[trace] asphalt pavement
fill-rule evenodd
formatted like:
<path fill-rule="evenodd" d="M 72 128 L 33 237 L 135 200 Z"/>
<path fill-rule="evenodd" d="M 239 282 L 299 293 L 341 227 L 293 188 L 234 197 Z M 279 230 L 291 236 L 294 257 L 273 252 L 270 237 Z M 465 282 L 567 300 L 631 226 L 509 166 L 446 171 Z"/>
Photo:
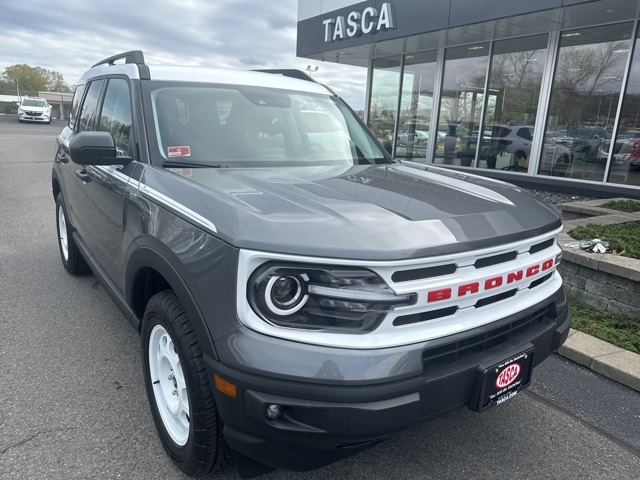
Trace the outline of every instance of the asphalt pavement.
<path fill-rule="evenodd" d="M 0 479 L 187 479 L 165 455 L 153 425 L 143 384 L 139 337 L 91 274 L 72 278 L 62 267 L 58 251 L 50 177 L 55 135 L 64 127 L 62 120 L 48 125 L 19 125 L 15 117 L 0 117 Z M 533 372 L 532 387 L 499 406 L 479 415 L 464 409 L 400 435 L 355 456 L 311 473 L 277 472 L 264 476 L 264 480 L 377 479 L 631 479 L 640 478 L 640 393 L 555 354 Z M 210 478 L 239 479 L 234 469 Z"/>

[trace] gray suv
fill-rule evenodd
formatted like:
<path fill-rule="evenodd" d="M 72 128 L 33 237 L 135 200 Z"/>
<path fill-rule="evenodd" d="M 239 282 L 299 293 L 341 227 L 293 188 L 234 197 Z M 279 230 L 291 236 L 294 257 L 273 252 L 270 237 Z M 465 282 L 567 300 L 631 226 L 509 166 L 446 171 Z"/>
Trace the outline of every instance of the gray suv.
<path fill-rule="evenodd" d="M 563 343 L 570 329 L 566 298 L 557 269 L 560 251 L 555 239 L 562 225 L 555 212 L 511 185 L 455 171 L 394 161 L 345 103 L 330 90 L 297 71 L 243 72 L 208 69 L 148 66 L 139 50 L 102 60 L 85 73 L 75 91 L 69 123 L 58 137 L 52 177 L 60 252 L 64 268 L 72 275 L 92 271 L 141 337 L 145 384 L 156 429 L 170 458 L 189 475 L 201 475 L 234 462 L 245 479 L 275 469 L 310 470 L 348 456 L 405 429 L 462 406 L 479 412 L 508 400 L 531 382 L 533 368 Z"/>

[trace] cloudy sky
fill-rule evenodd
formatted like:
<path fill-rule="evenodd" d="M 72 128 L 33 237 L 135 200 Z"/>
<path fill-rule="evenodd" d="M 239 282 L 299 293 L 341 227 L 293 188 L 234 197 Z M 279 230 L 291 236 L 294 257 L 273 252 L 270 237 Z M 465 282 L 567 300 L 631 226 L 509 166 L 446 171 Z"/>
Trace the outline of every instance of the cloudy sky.
<path fill-rule="evenodd" d="M 364 108 L 366 69 L 312 61 L 296 57 L 297 0 L 60 0 L 4 0 L 0 8 L 0 73 L 8 66 L 19 64 L 41 67 L 61 72 L 67 84 L 75 84 L 82 72 L 99 60 L 124 51 L 141 49 L 148 64 L 196 65 L 236 69 L 276 68 L 294 68 L 305 70 L 309 64 L 318 71 L 312 74 L 318 81 L 328 84 L 355 109 Z"/>

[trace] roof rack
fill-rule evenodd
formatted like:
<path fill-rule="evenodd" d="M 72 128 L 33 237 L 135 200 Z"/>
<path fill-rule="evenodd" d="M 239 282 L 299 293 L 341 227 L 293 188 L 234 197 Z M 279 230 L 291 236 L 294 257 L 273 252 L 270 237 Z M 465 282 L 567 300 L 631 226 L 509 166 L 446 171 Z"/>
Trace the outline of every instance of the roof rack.
<path fill-rule="evenodd" d="M 254 71 L 273 74 L 280 74 L 284 76 L 314 82 L 319 83 L 311 77 L 302 71 L 294 69 L 258 69 Z"/>
<path fill-rule="evenodd" d="M 114 65 L 116 60 L 125 59 L 125 63 L 130 64 L 128 63 L 139 64 L 144 64 L 144 56 L 142 51 L 138 50 L 134 50 L 118 54 L 105 59 L 99 62 L 91 67 L 95 67 L 104 64 Z"/>
<path fill-rule="evenodd" d="M 136 64 L 140 73 L 140 78 L 144 80 L 150 80 L 150 74 L 148 66 L 145 64 L 143 52 L 140 49 L 121 53 L 102 60 L 91 67 L 95 67 L 106 64 L 110 65 L 114 65 L 117 60 L 124 59 L 126 64 Z"/>

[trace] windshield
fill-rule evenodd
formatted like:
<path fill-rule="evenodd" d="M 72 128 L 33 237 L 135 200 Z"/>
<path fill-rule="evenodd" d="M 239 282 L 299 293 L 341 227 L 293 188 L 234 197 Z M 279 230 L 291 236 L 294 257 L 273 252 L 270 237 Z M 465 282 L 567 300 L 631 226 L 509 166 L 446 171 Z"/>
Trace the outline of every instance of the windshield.
<path fill-rule="evenodd" d="M 24 99 L 22 103 L 23 106 L 40 107 L 46 107 L 46 101 L 42 99 Z"/>
<path fill-rule="evenodd" d="M 281 90 L 261 87 L 204 85 L 179 83 L 149 82 L 145 85 L 147 108 L 153 115 L 149 115 L 152 148 L 159 153 L 160 162 L 164 167 L 195 166 L 230 167 L 260 167 L 310 165 L 350 165 L 384 163 L 388 161 L 378 144 L 345 104 L 340 99 L 333 96 Z"/>

